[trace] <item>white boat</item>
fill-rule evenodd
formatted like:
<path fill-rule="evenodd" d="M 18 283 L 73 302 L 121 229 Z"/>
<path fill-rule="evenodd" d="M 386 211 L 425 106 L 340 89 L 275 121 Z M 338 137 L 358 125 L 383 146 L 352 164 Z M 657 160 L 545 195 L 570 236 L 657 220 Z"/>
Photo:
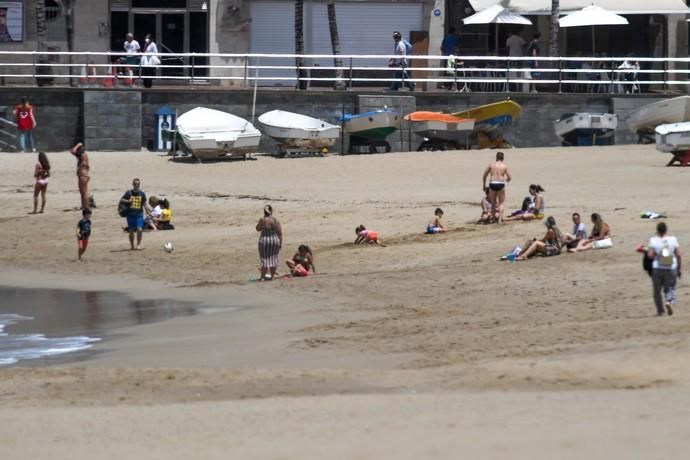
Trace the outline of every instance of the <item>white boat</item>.
<path fill-rule="evenodd" d="M 561 137 L 566 145 L 594 145 L 601 144 L 603 139 L 611 137 L 618 125 L 618 115 L 607 113 L 566 113 L 554 122 L 554 129 L 557 135 Z"/>
<path fill-rule="evenodd" d="M 690 150 L 690 122 L 684 122 L 680 123 L 663 124 L 656 127 L 655 132 L 656 149 L 665 153 L 672 153 Z"/>
<path fill-rule="evenodd" d="M 641 107 L 630 114 L 627 120 L 627 124 L 630 130 L 634 132 L 645 132 L 652 133 L 658 125 L 672 123 L 678 123 L 690 120 L 690 96 L 680 96 L 655 102 Z"/>
<path fill-rule="evenodd" d="M 249 121 L 231 114 L 217 110 L 202 107 L 198 107 L 185 113 L 178 118 L 176 128 L 181 140 L 193 156 L 201 160 L 235 157 L 247 158 L 250 153 L 255 152 L 260 142 L 261 134 Z"/>
<path fill-rule="evenodd" d="M 315 118 L 295 113 L 279 110 L 273 110 L 260 116 L 258 120 L 262 123 L 264 133 L 286 147 L 293 149 L 318 150 L 326 149 L 334 144 L 340 133 L 340 127 Z"/>

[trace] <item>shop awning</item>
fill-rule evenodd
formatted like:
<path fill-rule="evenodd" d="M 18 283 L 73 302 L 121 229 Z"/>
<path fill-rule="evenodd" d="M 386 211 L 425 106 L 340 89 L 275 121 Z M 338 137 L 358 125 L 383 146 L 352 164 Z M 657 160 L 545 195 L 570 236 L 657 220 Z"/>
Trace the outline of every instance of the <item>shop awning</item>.
<path fill-rule="evenodd" d="M 595 0 L 595 5 L 611 12 L 618 14 L 690 14 L 690 10 L 683 0 Z M 500 5 L 518 14 L 533 14 L 540 15 L 551 14 L 551 0 L 469 0 L 476 13 L 495 5 Z M 592 0 L 560 0 L 560 13 L 566 13 L 576 11 L 593 4 Z"/>

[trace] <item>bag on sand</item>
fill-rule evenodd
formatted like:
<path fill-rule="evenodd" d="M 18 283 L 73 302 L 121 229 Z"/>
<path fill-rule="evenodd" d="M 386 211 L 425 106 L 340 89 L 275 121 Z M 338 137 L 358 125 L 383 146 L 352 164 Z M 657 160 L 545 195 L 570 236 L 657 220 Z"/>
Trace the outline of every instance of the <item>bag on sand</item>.
<path fill-rule="evenodd" d="M 592 247 L 594 249 L 607 249 L 612 247 L 613 246 L 611 238 L 605 238 L 605 239 L 594 241 Z"/>

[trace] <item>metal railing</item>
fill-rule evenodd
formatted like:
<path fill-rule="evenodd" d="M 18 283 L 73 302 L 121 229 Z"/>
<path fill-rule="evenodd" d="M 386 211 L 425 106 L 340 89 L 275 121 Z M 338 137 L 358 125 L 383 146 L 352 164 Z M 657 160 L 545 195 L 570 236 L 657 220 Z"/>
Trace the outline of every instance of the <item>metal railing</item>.
<path fill-rule="evenodd" d="M 75 83 L 115 86 L 119 83 L 133 84 L 147 78 L 192 84 L 231 81 L 248 88 L 256 85 L 327 86 L 341 80 L 349 89 L 355 86 L 387 86 L 399 83 L 431 84 L 432 90 L 439 86 L 457 90 L 488 91 L 515 91 L 537 85 L 542 89 L 561 92 L 638 93 L 653 87 L 666 91 L 671 86 L 685 86 L 690 83 L 688 65 L 690 58 L 639 58 L 609 57 L 605 58 L 549 57 L 458 56 L 449 68 L 446 64 L 448 56 L 408 56 L 409 67 L 396 76 L 394 71 L 402 69 L 382 65 L 399 56 L 385 55 L 338 55 L 245 54 L 191 53 L 158 53 L 162 62 L 151 75 L 142 63 L 143 54 L 133 55 L 108 52 L 44 52 L 0 51 L 0 83 L 7 84 Z M 341 59 L 343 67 L 333 66 L 333 58 Z M 306 64 L 300 67 L 295 62 L 298 57 Z M 428 62 L 445 64 L 433 67 Z M 341 77 L 336 76 L 337 69 L 343 73 Z"/>

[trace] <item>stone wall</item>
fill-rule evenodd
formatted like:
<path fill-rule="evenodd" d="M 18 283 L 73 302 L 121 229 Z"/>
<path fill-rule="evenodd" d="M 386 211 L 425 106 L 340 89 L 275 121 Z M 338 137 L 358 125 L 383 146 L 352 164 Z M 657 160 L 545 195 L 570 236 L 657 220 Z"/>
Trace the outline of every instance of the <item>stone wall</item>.
<path fill-rule="evenodd" d="M 49 150 L 66 150 L 76 141 L 85 140 L 91 150 L 115 150 L 151 147 L 154 130 L 154 114 L 161 106 L 167 106 L 181 114 L 197 106 L 205 106 L 230 112 L 251 121 L 253 94 L 250 90 L 222 91 L 211 88 L 171 89 L 160 87 L 145 91 L 127 89 L 51 88 L 16 89 L 0 87 L 0 113 L 7 117 L 21 95 L 26 95 L 35 106 L 38 125 L 36 136 L 40 147 Z M 338 125 L 341 114 L 376 109 L 377 105 L 397 108 L 399 100 L 404 110 L 423 110 L 452 112 L 505 99 L 506 93 L 408 93 L 354 92 L 273 90 L 261 89 L 257 92 L 255 118 L 269 110 L 280 109 L 310 115 Z M 615 138 L 617 144 L 636 143 L 637 136 L 628 130 L 625 121 L 629 113 L 635 108 L 660 99 L 660 95 L 615 96 L 606 94 L 550 94 L 510 93 L 511 98 L 523 107 L 522 116 L 514 125 L 503 130 L 506 139 L 517 147 L 560 146 L 560 140 L 554 133 L 553 122 L 564 113 L 579 112 L 612 112 L 619 114 L 619 126 Z M 422 140 L 413 136 L 411 144 L 394 145 L 400 138 L 400 134 L 391 136 L 394 149 L 415 150 Z M 261 152 L 274 152 L 278 149 L 273 141 L 265 136 L 260 146 Z M 345 139 L 334 146 L 334 151 L 339 151 L 347 143 Z M 403 134 L 402 139 L 410 139 Z"/>

